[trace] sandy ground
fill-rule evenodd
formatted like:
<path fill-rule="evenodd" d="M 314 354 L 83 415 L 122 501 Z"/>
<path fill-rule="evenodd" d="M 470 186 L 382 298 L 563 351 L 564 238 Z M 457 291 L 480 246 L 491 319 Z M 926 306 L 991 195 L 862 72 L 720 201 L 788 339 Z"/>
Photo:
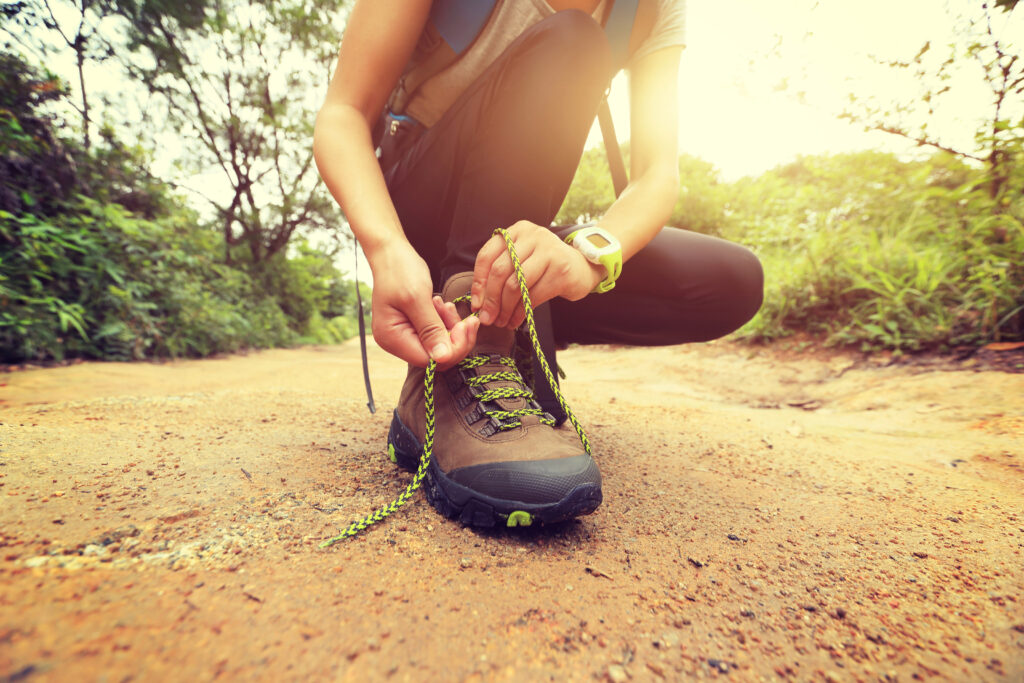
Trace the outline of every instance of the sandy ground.
<path fill-rule="evenodd" d="M 165 364 L 87 364 L 0 374 L 0 681 L 282 679 L 477 681 L 722 679 L 737 680 L 1023 680 L 1024 676 L 1024 374 L 884 366 L 876 359 L 753 349 L 726 343 L 671 349 L 572 349 L 561 354 L 567 395 L 588 427 L 605 480 L 605 503 L 594 515 L 553 527 L 480 533 L 439 518 L 420 493 L 407 507 L 358 538 L 321 551 L 316 543 L 398 494 L 410 478 L 383 456 L 387 425 L 405 368 L 372 348 L 371 367 L 380 410 L 372 416 L 365 410 L 357 344 Z"/>

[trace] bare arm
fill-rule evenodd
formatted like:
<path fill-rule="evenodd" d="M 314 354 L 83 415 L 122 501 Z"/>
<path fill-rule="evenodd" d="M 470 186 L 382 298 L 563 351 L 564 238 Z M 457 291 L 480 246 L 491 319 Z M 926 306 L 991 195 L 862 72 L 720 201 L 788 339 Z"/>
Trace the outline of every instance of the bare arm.
<path fill-rule="evenodd" d="M 632 69 L 630 82 L 631 124 L 631 180 L 624 192 L 599 221 L 600 225 L 614 234 L 622 244 L 624 263 L 651 241 L 666 223 L 677 200 L 679 183 L 678 160 L 678 127 L 677 80 L 681 48 L 666 48 L 646 56 Z"/>
<path fill-rule="evenodd" d="M 416 365 L 425 365 L 430 357 L 444 364 L 465 355 L 475 339 L 476 321 L 457 323 L 452 311 L 432 299 L 432 285 L 427 265 L 408 242 L 387 190 L 374 150 L 371 132 L 426 23 L 432 0 L 360 0 L 352 10 L 340 51 L 337 67 L 316 121 L 313 145 L 318 169 L 328 189 L 341 206 L 370 263 L 374 275 L 373 336 L 384 349 Z"/>

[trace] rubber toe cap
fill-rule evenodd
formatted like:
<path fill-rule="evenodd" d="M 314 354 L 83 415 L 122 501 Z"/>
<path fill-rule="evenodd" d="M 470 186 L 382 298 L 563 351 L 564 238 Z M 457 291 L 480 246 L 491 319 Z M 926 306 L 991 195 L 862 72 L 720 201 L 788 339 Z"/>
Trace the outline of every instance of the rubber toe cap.
<path fill-rule="evenodd" d="M 509 501 L 517 501 L 529 504 L 546 504 L 559 502 L 580 486 L 589 484 L 601 488 L 601 475 L 591 455 L 584 453 L 573 457 L 542 460 L 489 463 L 459 468 L 446 474 L 449 478 L 460 485 L 493 498 Z"/>

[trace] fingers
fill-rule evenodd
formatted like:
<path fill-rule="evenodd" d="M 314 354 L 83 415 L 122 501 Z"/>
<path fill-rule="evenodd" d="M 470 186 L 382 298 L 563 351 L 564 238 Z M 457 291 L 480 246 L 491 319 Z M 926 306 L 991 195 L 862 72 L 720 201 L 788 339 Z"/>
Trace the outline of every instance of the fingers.
<path fill-rule="evenodd" d="M 494 275 L 492 271 L 495 261 L 506 255 L 504 241 L 499 235 L 493 235 L 478 252 L 474 267 L 474 274 L 471 289 L 471 309 L 479 312 L 482 324 L 489 324 L 493 321 L 495 313 L 494 306 L 485 307 L 485 294 L 490 278 Z"/>
<path fill-rule="evenodd" d="M 476 345 L 477 334 L 480 326 L 479 318 L 474 316 L 458 322 L 451 330 L 452 352 L 450 359 L 444 364 L 438 366 L 443 370 L 454 365 L 468 355 Z"/>
<path fill-rule="evenodd" d="M 522 288 L 518 277 L 514 272 L 505 281 L 500 293 L 501 301 L 500 312 L 493 325 L 505 327 L 514 327 L 514 321 L 518 319 L 521 323 L 523 308 Z M 521 263 L 523 276 L 530 294 L 531 304 L 535 306 L 541 303 L 533 301 L 534 295 L 534 285 L 541 281 L 548 269 L 550 261 L 546 258 L 535 258 Z"/>
<path fill-rule="evenodd" d="M 515 304 L 505 305 L 505 294 L 506 284 L 510 276 L 514 276 L 514 268 L 504 240 L 501 236 L 495 234 L 484 246 L 479 254 L 474 272 L 474 282 L 473 289 L 479 310 L 481 323 L 495 325 L 507 324 L 509 318 L 514 312 Z M 513 239 L 519 260 L 524 266 L 537 249 L 536 231 L 543 229 L 529 224 L 516 224 L 509 232 L 509 236 Z"/>
<path fill-rule="evenodd" d="M 448 330 L 452 330 L 461 319 L 454 303 L 443 301 L 442 297 L 435 294 L 432 300 L 435 309 Z"/>
<path fill-rule="evenodd" d="M 450 362 L 453 352 L 451 339 L 448 332 L 449 327 L 445 323 L 432 301 L 428 304 L 425 300 L 422 304 L 417 303 L 410 307 L 407 313 L 409 320 L 415 329 L 418 338 L 422 346 L 433 360 L 440 364 Z"/>
<path fill-rule="evenodd" d="M 454 303 L 444 302 L 441 297 L 435 295 L 432 300 L 436 311 L 444 324 L 448 329 L 453 351 L 447 361 L 439 363 L 439 369 L 444 370 L 454 365 L 466 357 L 475 345 L 480 322 L 476 315 L 462 320 Z"/>
<path fill-rule="evenodd" d="M 374 339 L 382 349 L 391 354 L 416 366 L 425 367 L 429 362 L 430 358 L 423 348 L 419 338 L 414 330 L 403 320 L 403 324 L 388 325 L 383 322 L 383 315 L 379 318 L 375 315 L 372 326 L 372 334 Z"/>

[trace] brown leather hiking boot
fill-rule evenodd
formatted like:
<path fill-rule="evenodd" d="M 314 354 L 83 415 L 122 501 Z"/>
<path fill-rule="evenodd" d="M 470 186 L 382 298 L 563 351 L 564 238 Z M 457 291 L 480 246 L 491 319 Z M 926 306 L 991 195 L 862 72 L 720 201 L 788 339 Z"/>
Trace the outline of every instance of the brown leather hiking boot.
<path fill-rule="evenodd" d="M 601 477 L 595 462 L 579 443 L 573 445 L 554 431 L 554 420 L 537 406 L 511 358 L 515 342 L 513 330 L 481 326 L 473 352 L 454 368 L 436 374 L 434 385 L 435 431 L 432 456 L 425 484 L 428 499 L 441 514 L 474 526 L 526 526 L 535 521 L 554 522 L 593 512 L 602 502 Z M 426 431 L 424 369 L 411 366 L 388 435 L 388 452 L 394 462 L 414 472 L 421 458 Z M 468 296 L 473 273 L 464 273 L 450 278 L 441 295 L 446 302 L 455 301 L 463 317 L 470 315 Z"/>

